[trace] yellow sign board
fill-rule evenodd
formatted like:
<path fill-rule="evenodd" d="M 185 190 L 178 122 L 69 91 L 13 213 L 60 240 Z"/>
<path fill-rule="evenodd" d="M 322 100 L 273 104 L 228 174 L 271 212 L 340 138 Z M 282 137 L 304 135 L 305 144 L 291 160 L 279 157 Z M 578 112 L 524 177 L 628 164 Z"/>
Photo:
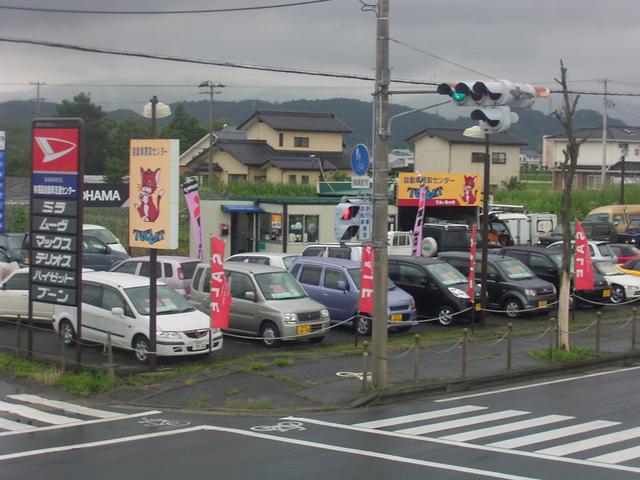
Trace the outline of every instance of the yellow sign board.
<path fill-rule="evenodd" d="M 397 189 L 397 206 L 418 206 L 421 187 L 425 186 L 425 206 L 430 207 L 456 206 L 476 207 L 481 205 L 481 176 L 474 173 L 469 174 L 463 173 L 418 173 L 404 172 L 399 174 Z"/>

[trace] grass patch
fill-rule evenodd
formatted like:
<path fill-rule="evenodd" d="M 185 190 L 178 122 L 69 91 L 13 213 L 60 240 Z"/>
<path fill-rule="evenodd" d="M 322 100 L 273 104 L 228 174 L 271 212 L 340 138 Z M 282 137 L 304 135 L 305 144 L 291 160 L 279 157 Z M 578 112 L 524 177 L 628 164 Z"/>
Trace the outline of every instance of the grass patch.
<path fill-rule="evenodd" d="M 571 351 L 567 351 L 560 349 L 554 349 L 553 355 L 554 361 L 561 363 L 567 363 L 576 362 L 601 356 L 602 355 L 594 351 L 578 347 L 574 347 Z M 532 350 L 527 353 L 532 358 L 543 360 L 548 360 L 550 355 L 550 349 L 544 349 Z"/>
<path fill-rule="evenodd" d="M 284 367 L 292 365 L 294 363 L 293 359 L 289 358 L 276 358 L 271 362 L 271 366 L 274 367 Z"/>
<path fill-rule="evenodd" d="M 193 400 L 188 402 L 188 406 L 191 408 L 205 408 L 209 406 L 210 406 L 211 398 L 210 396 L 205 394 Z"/>
<path fill-rule="evenodd" d="M 61 386 L 65 391 L 82 396 L 88 396 L 108 391 L 110 387 L 109 384 L 108 373 L 106 372 L 82 371 L 84 372 L 67 372 L 58 379 L 57 385 Z"/>
<path fill-rule="evenodd" d="M 260 371 L 268 368 L 268 364 L 261 362 L 257 362 L 249 365 L 244 368 L 243 367 L 243 372 L 247 373 L 251 373 L 256 371 Z"/>
<path fill-rule="evenodd" d="M 225 394 L 229 396 L 237 395 L 240 391 L 240 390 L 237 386 L 226 391 Z"/>
<path fill-rule="evenodd" d="M 267 398 L 259 399 L 251 399 L 251 398 L 243 401 L 235 400 L 227 400 L 227 407 L 231 408 L 242 409 L 273 409 L 274 407 L 273 403 Z"/>

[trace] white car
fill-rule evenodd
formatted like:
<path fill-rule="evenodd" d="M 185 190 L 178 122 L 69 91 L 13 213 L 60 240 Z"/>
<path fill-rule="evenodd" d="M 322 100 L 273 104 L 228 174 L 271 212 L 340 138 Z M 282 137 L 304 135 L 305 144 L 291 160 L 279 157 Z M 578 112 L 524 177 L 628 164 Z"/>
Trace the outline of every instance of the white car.
<path fill-rule="evenodd" d="M 17 319 L 19 315 L 22 319 L 26 319 L 28 315 L 28 297 L 29 267 L 14 270 L 0 285 L 0 317 L 5 318 Z M 46 322 L 51 322 L 54 311 L 54 305 L 52 304 L 37 302 L 33 302 L 33 309 L 32 316 L 35 321 Z"/>
<path fill-rule="evenodd" d="M 123 253 L 127 253 L 126 249 L 118 239 L 111 231 L 104 227 L 99 225 L 87 224 L 83 224 L 83 233 L 96 238 L 110 247 L 114 251 Z"/>
<path fill-rule="evenodd" d="M 236 254 L 227 258 L 225 261 L 237 262 L 252 263 L 275 266 L 287 270 L 295 258 L 300 256 L 296 254 L 272 252 L 250 252 L 246 253 Z"/>
<path fill-rule="evenodd" d="M 611 303 L 618 303 L 640 299 L 640 277 L 623 273 L 620 269 L 607 261 L 594 261 L 593 266 L 594 270 L 604 276 L 611 287 L 612 292 L 611 299 Z"/>
<path fill-rule="evenodd" d="M 113 346 L 125 349 L 133 349 L 138 360 L 145 363 L 148 359 L 150 347 L 149 336 L 149 278 L 114 272 L 89 272 L 83 274 L 82 289 L 82 339 L 103 344 L 107 344 L 107 333 L 110 332 Z M 157 328 L 156 332 L 158 356 L 179 356 L 205 353 L 221 350 L 223 343 L 221 330 L 210 328 L 210 319 L 208 315 L 195 309 L 177 292 L 162 282 L 158 282 L 157 291 Z M 57 333 L 62 332 L 65 344 L 71 344 L 75 340 L 77 328 L 75 307 L 56 305 L 53 317 L 53 326 Z"/>
<path fill-rule="evenodd" d="M 7 252 L 0 248 L 0 281 L 5 279 L 13 272 L 19 268 L 19 263 Z"/>
<path fill-rule="evenodd" d="M 588 241 L 588 243 L 592 260 L 603 260 L 615 264 L 617 260 L 617 257 L 609 245 L 609 242 L 603 241 Z M 561 251 L 563 243 L 562 241 L 558 241 L 551 244 L 546 247 L 552 250 Z M 575 241 L 571 241 L 571 248 L 573 253 L 574 249 Z"/>

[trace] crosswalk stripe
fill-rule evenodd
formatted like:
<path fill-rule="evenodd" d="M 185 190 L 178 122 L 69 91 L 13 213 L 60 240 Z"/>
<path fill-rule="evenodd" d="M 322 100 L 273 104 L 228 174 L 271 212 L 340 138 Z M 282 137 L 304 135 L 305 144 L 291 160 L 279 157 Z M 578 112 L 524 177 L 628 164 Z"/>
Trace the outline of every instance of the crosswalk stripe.
<path fill-rule="evenodd" d="M 72 413 L 97 418 L 112 418 L 120 416 L 122 414 L 90 408 L 75 404 L 61 401 L 47 399 L 36 395 L 24 394 L 17 394 L 15 395 L 8 395 L 7 398 L 33 404 L 51 407 Z"/>
<path fill-rule="evenodd" d="M 29 407 L 0 401 L 0 411 L 2 411 L 50 424 L 60 425 L 64 424 L 77 422 L 78 420 L 74 418 L 48 413 Z"/>
<path fill-rule="evenodd" d="M 583 433 L 612 426 L 619 425 L 619 422 L 597 420 L 584 423 L 538 433 L 519 437 L 512 439 L 491 443 L 487 446 L 508 449 L 512 449 L 561 438 L 567 436 Z"/>
<path fill-rule="evenodd" d="M 563 456 L 611 444 L 616 443 L 635 438 L 640 437 L 640 427 L 633 428 L 578 441 L 549 448 L 538 450 L 537 453 L 558 456 Z"/>
<path fill-rule="evenodd" d="M 635 459 L 640 457 L 640 446 L 636 446 L 629 448 L 618 451 L 590 458 L 588 460 L 597 462 L 615 464 L 621 463 L 626 461 Z"/>
<path fill-rule="evenodd" d="M 401 416 L 388 418 L 380 420 L 354 424 L 353 426 L 367 428 L 380 428 L 419 421 L 421 421 L 464 413 L 487 409 L 488 407 L 468 405 L 466 406 L 456 407 L 427 412 L 416 414 Z"/>
<path fill-rule="evenodd" d="M 0 429 L 12 431 L 31 430 L 35 428 L 34 426 L 18 422 L 16 422 L 2 418 L 0 418 Z"/>
<path fill-rule="evenodd" d="M 418 435 L 456 428 L 471 425 L 514 417 L 528 414 L 530 412 L 515 410 L 507 410 L 498 412 L 480 415 L 449 421 L 441 422 L 420 426 L 399 430 L 395 431 L 399 433 L 414 435 Z"/>
<path fill-rule="evenodd" d="M 507 424 L 488 427 L 442 437 L 443 439 L 458 441 L 468 441 L 501 434 L 522 430 L 529 428 L 546 425 L 575 418 L 575 417 L 559 415 L 548 415 L 536 418 L 508 423 Z"/>

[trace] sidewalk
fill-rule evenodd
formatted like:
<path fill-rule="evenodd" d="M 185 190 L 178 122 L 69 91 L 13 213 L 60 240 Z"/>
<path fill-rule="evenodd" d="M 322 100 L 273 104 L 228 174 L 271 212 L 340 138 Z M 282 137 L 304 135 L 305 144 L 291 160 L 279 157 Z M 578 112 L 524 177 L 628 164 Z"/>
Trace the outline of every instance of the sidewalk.
<path fill-rule="evenodd" d="M 390 347 L 388 353 L 388 388 L 381 390 L 363 389 L 362 373 L 364 362 L 362 354 L 347 356 L 338 353 L 316 354 L 310 357 L 299 351 L 292 353 L 286 347 L 272 351 L 256 360 L 237 365 L 220 367 L 194 375 L 187 375 L 162 383 L 142 388 L 122 387 L 99 397 L 101 401 L 132 404 L 156 408 L 202 409 L 262 412 L 270 413 L 295 409 L 309 410 L 354 407 L 382 401 L 392 401 L 400 396 L 432 394 L 511 382 L 523 381 L 576 368 L 576 363 L 550 362 L 549 357 L 533 358 L 528 352 L 548 349 L 551 341 L 551 330 L 520 336 L 521 324 L 514 322 L 511 350 L 511 369 L 508 371 L 508 343 L 507 328 L 495 338 L 478 340 L 483 330 L 476 328 L 476 334 L 468 337 L 466 349 L 466 370 L 463 378 L 464 341 L 462 337 L 432 345 L 423 329 L 418 354 L 413 347 Z M 637 362 L 640 357 L 640 341 L 632 348 L 633 322 L 630 314 L 605 312 L 600 327 L 600 356 L 583 360 L 577 369 L 605 367 L 614 363 Z M 597 345 L 597 329 L 594 313 L 589 325 L 571 332 L 572 349 L 580 348 L 595 352 Z M 371 370 L 373 359 L 369 356 L 367 370 Z M 414 380 L 416 363 L 418 380 Z"/>

